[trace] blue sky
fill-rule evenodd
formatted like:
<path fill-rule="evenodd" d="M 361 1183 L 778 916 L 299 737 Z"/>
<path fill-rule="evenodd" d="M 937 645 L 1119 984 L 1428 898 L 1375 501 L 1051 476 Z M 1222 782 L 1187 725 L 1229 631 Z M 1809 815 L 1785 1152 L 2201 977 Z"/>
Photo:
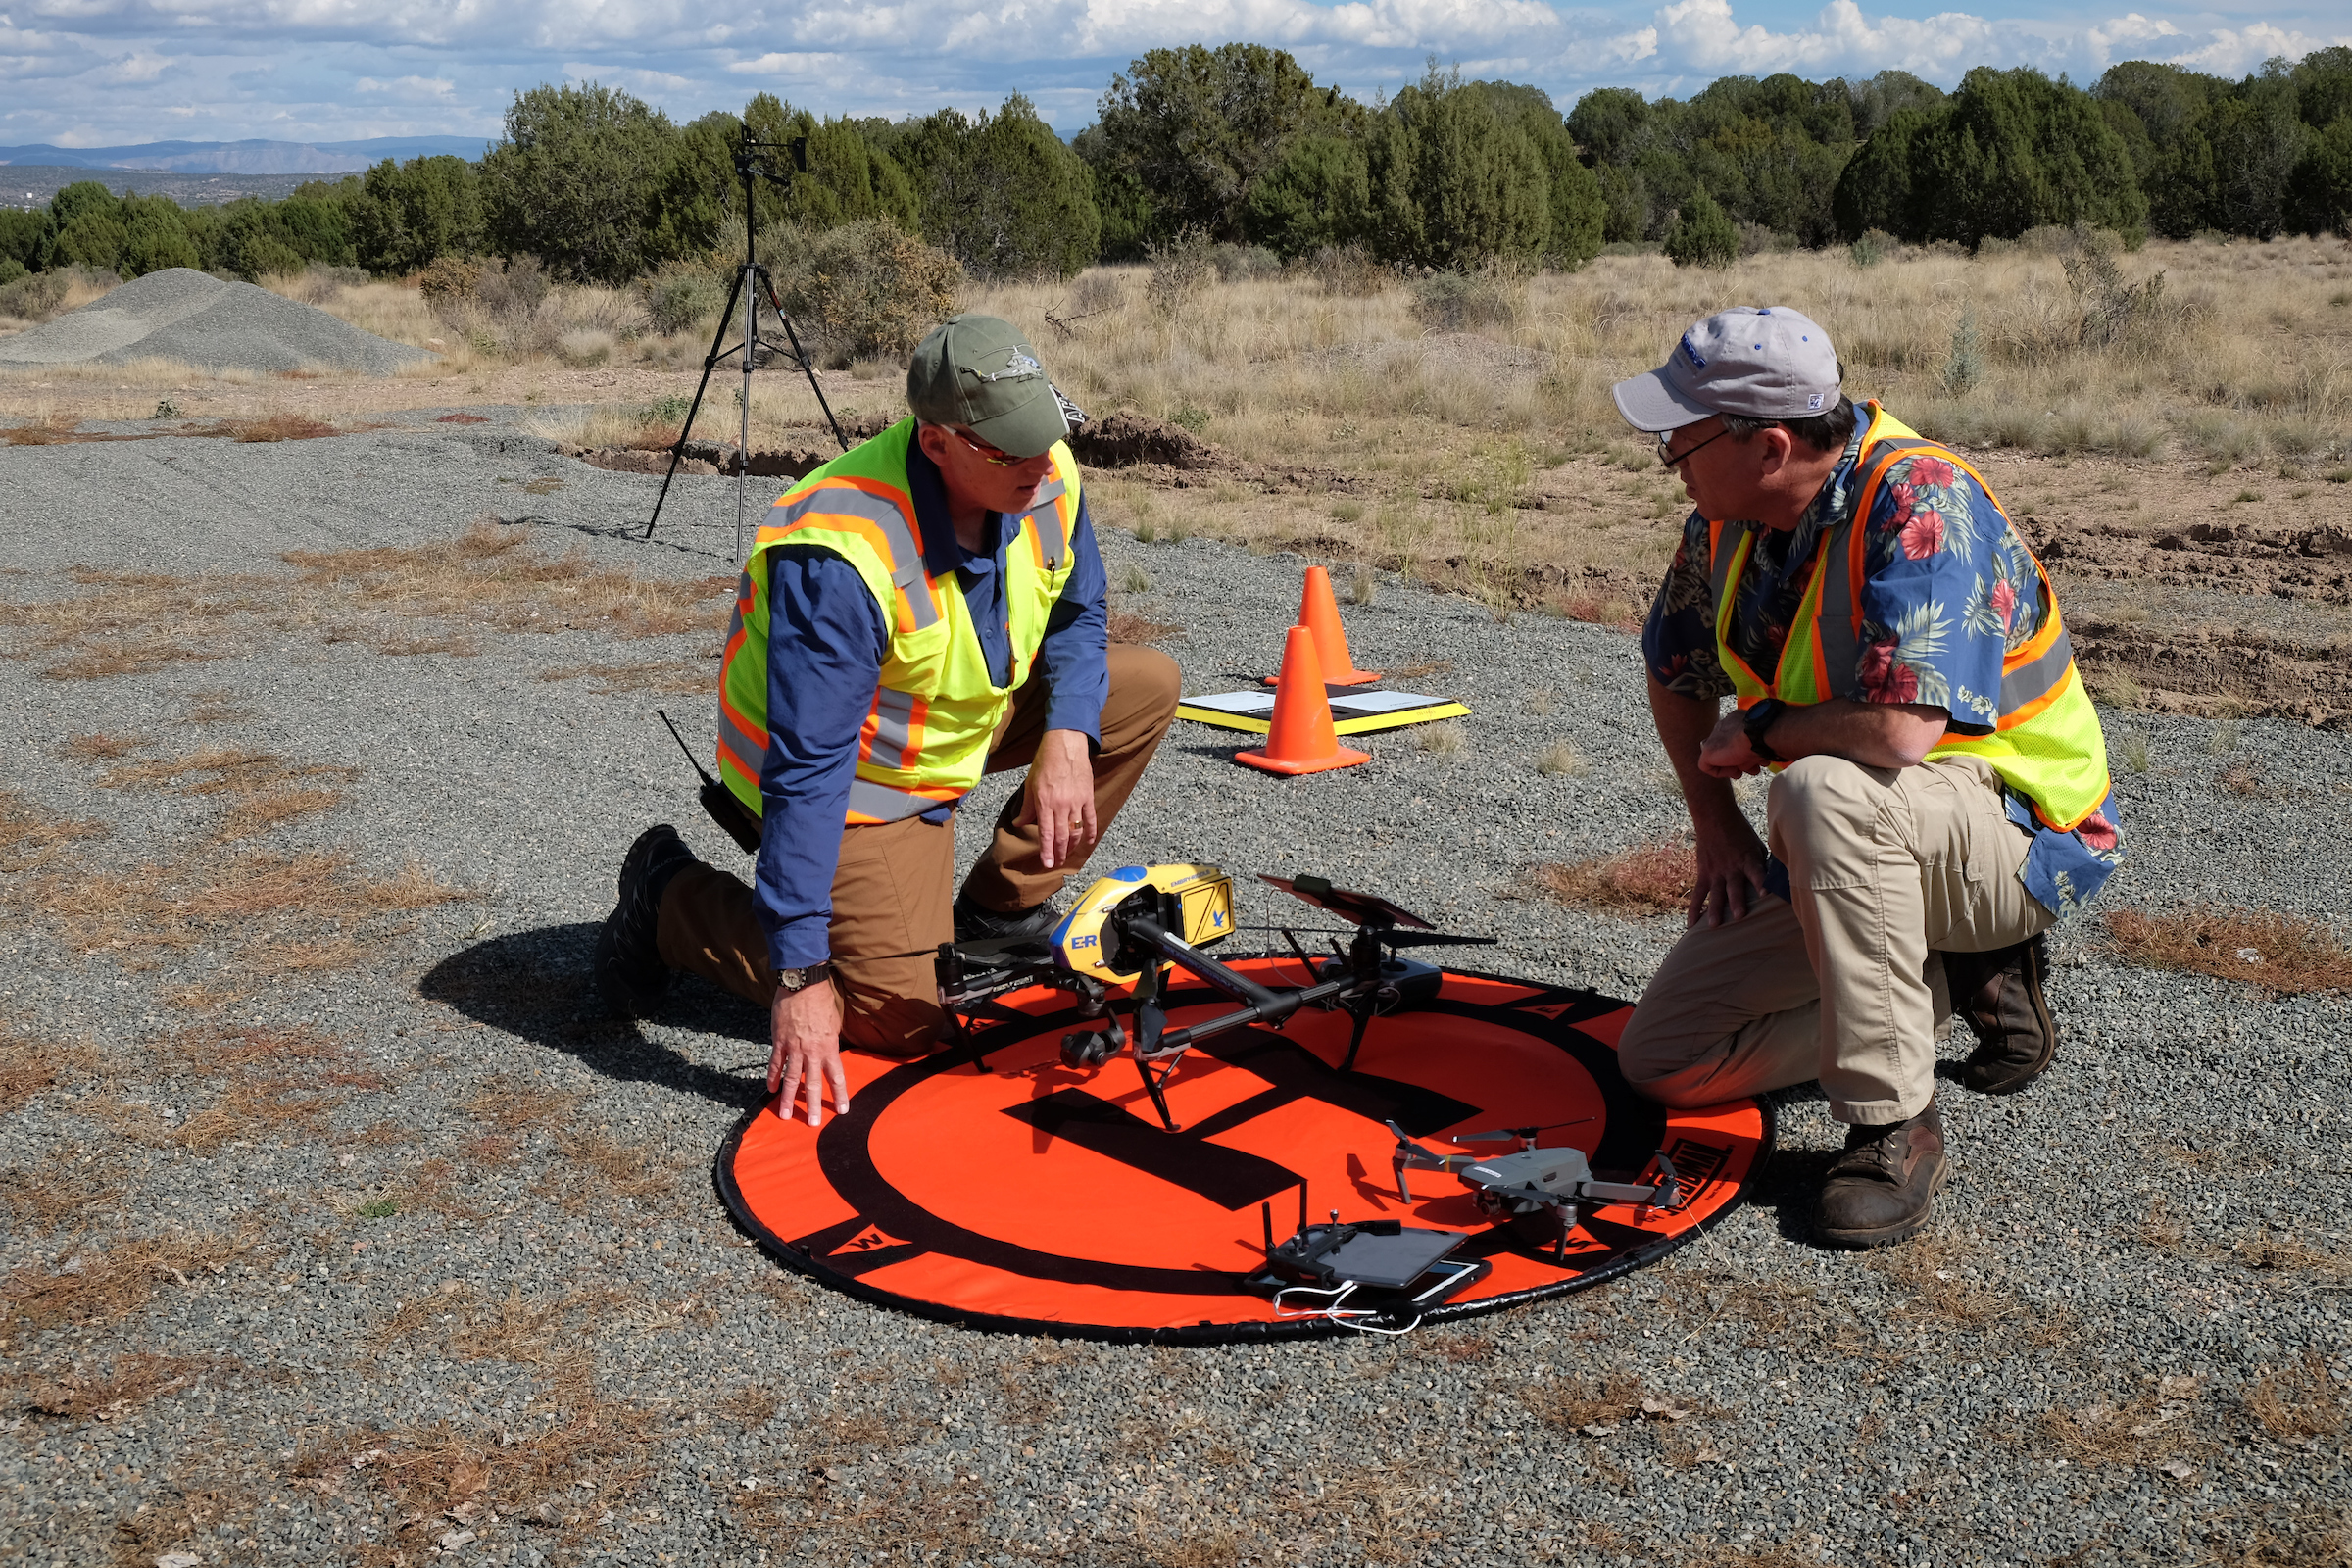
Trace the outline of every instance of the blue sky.
<path fill-rule="evenodd" d="M 2165 59 L 2234 76 L 2273 57 L 2352 40 L 2352 17 L 2339 5 L 2235 3 L 2196 11 L 2093 9 L 2064 16 L 2015 0 L 1959 11 L 1746 0 L 1592 5 L 1537 0 L 739 0 L 731 5 L 657 0 L 0 0 L 0 144 L 106 145 L 167 139 L 343 140 L 376 135 L 494 133 L 514 90 L 546 81 L 599 81 L 624 87 L 682 121 L 766 90 L 817 112 L 903 115 L 954 104 L 971 111 L 1025 91 L 1065 133 L 1087 124 L 1109 74 L 1152 46 L 1247 40 L 1290 48 L 1318 77 L 1363 96 L 1416 76 L 1431 54 L 1470 74 L 1538 83 L 1565 106 L 1598 84 L 1685 94 L 1723 74 L 1791 71 L 1811 78 L 1902 68 L 1947 86 L 1974 65 L 2034 65 L 2085 82 L 2118 59 Z"/>

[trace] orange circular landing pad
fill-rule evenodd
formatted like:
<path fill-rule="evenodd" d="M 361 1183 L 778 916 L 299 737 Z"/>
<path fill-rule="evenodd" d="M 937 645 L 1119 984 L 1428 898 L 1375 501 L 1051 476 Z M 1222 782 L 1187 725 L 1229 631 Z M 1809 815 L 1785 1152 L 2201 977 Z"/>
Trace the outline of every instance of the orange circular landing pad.
<path fill-rule="evenodd" d="M 1068 993 L 1041 987 L 1000 999 L 1019 1017 L 979 1028 L 956 1046 L 910 1063 L 848 1054 L 852 1109 L 817 1131 L 761 1107 L 731 1133 L 716 1160 L 717 1187 L 736 1219 L 784 1264 L 851 1296 L 964 1326 L 1132 1342 L 1211 1343 L 1337 1332 L 1324 1319 L 1286 1319 L 1243 1281 L 1262 1265 L 1260 1202 L 1272 1202 L 1277 1241 L 1297 1227 L 1300 1179 L 1317 1222 L 1336 1206 L 1344 1223 L 1379 1219 L 1469 1233 L 1454 1256 L 1489 1259 L 1490 1273 L 1422 1319 L 1444 1321 L 1571 1292 L 1655 1261 L 1734 1210 L 1765 1164 L 1775 1131 L 1769 1108 L 1751 1100 L 1682 1113 L 1640 1099 L 1618 1074 L 1614 1046 L 1631 1006 L 1593 993 L 1448 970 L 1436 1002 L 1373 1021 L 1353 1071 L 1340 1072 L 1351 1022 L 1346 1014 L 1301 1010 L 1281 1029 L 1240 1028 L 1197 1044 L 1165 1088 L 1178 1132 L 1164 1132 L 1127 1055 L 1089 1071 L 1062 1065 L 1060 1036 L 1085 1026 Z M 1563 1260 L 1487 1223 L 1456 1176 L 1408 1171 L 1414 1201 L 1400 1200 L 1392 1171 L 1392 1119 L 1436 1152 L 1465 1152 L 1447 1134 L 1554 1123 L 1537 1142 L 1581 1148 L 1597 1173 L 1630 1181 L 1662 1149 L 1682 1177 L 1689 1201 L 1673 1213 L 1617 1205 L 1594 1209 L 1569 1236 Z M 1169 997 L 1172 1027 L 1232 1010 L 1223 996 L 1194 985 Z M 1299 983 L 1296 963 L 1256 957 L 1232 966 L 1271 987 Z"/>

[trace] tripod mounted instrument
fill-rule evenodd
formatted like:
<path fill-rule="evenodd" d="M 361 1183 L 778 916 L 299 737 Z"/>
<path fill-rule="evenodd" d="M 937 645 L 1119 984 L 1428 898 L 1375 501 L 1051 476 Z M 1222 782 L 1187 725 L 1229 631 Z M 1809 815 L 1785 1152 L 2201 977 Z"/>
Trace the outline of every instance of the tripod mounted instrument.
<path fill-rule="evenodd" d="M 730 561 L 741 561 L 750 470 L 749 429 L 753 372 L 760 341 L 758 315 L 762 296 L 786 335 L 792 358 L 803 370 L 843 453 L 851 447 L 832 412 L 792 321 L 782 309 L 769 270 L 757 261 L 754 211 L 755 182 L 762 176 L 789 191 L 794 174 L 807 172 L 807 137 L 779 143 L 754 140 L 747 124 L 737 146 L 733 165 L 743 183 L 743 214 L 746 231 L 746 256 L 736 273 L 689 412 L 671 451 L 671 463 L 643 537 L 652 537 L 714 368 L 730 355 L 740 356 L 742 378 L 735 546 Z M 722 349 L 740 298 L 742 305 L 741 342 L 734 348 Z M 780 172 L 760 155 L 789 154 L 790 162 Z"/>

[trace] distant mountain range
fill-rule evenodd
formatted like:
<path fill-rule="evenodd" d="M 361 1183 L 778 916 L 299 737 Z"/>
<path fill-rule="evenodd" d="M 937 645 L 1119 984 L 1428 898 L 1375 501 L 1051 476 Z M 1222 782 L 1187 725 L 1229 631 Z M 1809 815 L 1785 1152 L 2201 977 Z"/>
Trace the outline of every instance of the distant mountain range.
<path fill-rule="evenodd" d="M 0 147 L 0 164 L 114 170 L 164 171 L 186 173 L 283 174 L 334 173 L 361 171 L 387 158 L 399 160 L 445 154 L 472 160 L 480 158 L 488 139 L 480 136 L 377 137 L 354 141 L 307 143 L 256 139 L 227 142 L 167 141 L 117 147 L 70 148 L 42 145 Z"/>

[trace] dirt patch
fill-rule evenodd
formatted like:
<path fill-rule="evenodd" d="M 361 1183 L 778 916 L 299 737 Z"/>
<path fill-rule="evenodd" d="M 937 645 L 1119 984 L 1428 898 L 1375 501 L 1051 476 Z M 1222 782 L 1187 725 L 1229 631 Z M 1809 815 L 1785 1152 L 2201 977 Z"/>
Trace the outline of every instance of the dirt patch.
<path fill-rule="evenodd" d="M 2042 560 L 2057 573 L 2111 579 L 2145 579 L 2163 584 L 2343 605 L 2352 604 L 2352 528 L 2338 522 L 2309 527 L 2266 527 L 2254 524 L 2199 522 L 2184 528 L 2153 532 L 2111 523 L 2069 526 L 2026 514 L 2018 524 Z"/>
<path fill-rule="evenodd" d="M 1348 491 L 1354 481 L 1337 469 L 1317 466 L 1267 466 L 1239 459 L 1185 429 L 1127 410 L 1085 424 L 1070 436 L 1069 446 L 1083 467 L 1092 470 L 1123 470 L 1122 475 L 1157 486 L 1181 489 L 1215 483 L 1247 485 L 1272 493 L 1286 490 Z M 802 478 L 839 454 L 828 430 L 812 426 L 809 441 L 752 453 L 749 470 L 754 477 Z M 651 447 L 559 447 L 563 454 L 611 471 L 664 474 L 670 470 L 671 448 L 663 444 Z M 684 444 L 678 472 L 735 476 L 741 468 L 737 448 L 725 442 L 696 439 Z M 876 416 L 844 418 L 842 429 L 854 445 L 870 438 L 889 425 Z"/>
<path fill-rule="evenodd" d="M 2249 629 L 2222 630 L 2092 619 L 2069 624 L 2076 652 L 2094 690 L 2119 695 L 2118 676 L 2128 677 L 2139 690 L 2132 706 L 2210 717 L 2279 716 L 2333 730 L 2352 729 L 2352 642 L 2322 645 Z"/>

